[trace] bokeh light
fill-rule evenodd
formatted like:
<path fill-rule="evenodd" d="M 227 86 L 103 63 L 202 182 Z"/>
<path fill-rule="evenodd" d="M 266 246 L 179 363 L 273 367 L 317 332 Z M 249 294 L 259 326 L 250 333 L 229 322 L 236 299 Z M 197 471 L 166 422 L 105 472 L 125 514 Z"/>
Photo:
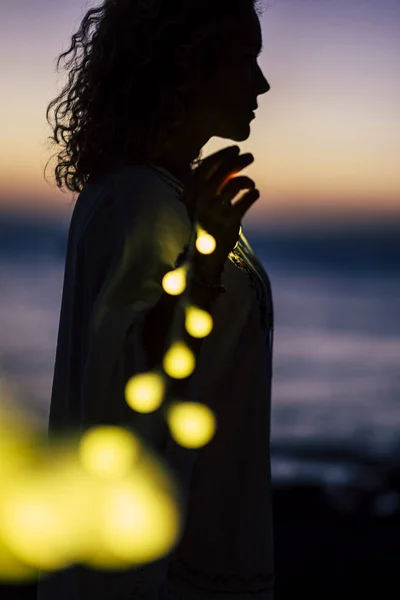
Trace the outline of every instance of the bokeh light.
<path fill-rule="evenodd" d="M 130 378 L 125 388 L 125 398 L 128 405 L 134 410 L 140 413 L 150 413 L 155 411 L 159 408 L 163 401 L 165 390 L 165 383 L 164 378 L 161 374 L 148 372 L 136 375 Z"/>
<path fill-rule="evenodd" d="M 170 272 L 165 275 L 162 281 L 162 286 L 165 292 L 171 295 L 177 296 L 183 293 L 186 288 L 187 280 L 187 274 L 185 266 L 182 266 Z"/>
<path fill-rule="evenodd" d="M 2 539 L 13 553 L 20 559 L 29 565 L 43 569 L 55 569 L 63 567 L 68 561 L 70 557 L 66 550 L 71 544 L 69 524 L 66 520 L 63 511 L 63 503 L 59 503 L 56 485 L 43 474 L 39 473 L 27 473 L 1 494 L 1 513 L 0 532 Z"/>
<path fill-rule="evenodd" d="M 83 435 L 79 447 L 80 457 L 83 465 L 87 470 L 95 475 L 109 479 L 116 479 L 125 477 L 131 472 L 133 464 L 137 459 L 140 451 L 139 444 L 131 433 L 118 427 L 108 426 L 102 426 L 100 427 L 92 428 Z"/>
<path fill-rule="evenodd" d="M 186 314 L 185 319 L 185 326 L 186 330 L 192 337 L 199 338 L 203 338 L 209 335 L 213 328 L 213 320 L 211 315 L 206 311 L 199 308 L 195 306 L 188 306 L 185 311 Z"/>
<path fill-rule="evenodd" d="M 147 452 L 142 442 L 133 432 L 114 426 L 92 427 L 82 435 L 53 436 L 29 429 L 28 421 L 21 421 L 21 430 L 12 411 L 4 412 L 0 399 L 0 411 L 6 419 L 0 423 L 0 433 L 7 432 L 7 436 L 0 437 L 2 441 L 0 459 L 2 465 L 8 465 L 8 470 L 0 470 L 0 580 L 15 582 L 28 582 L 36 579 L 38 568 L 45 574 L 75 563 L 85 564 L 92 568 L 121 569 L 159 559 L 173 549 L 181 533 L 180 489 L 166 463 L 160 462 L 153 451 Z M 21 443 L 24 437 L 29 441 L 30 451 Z"/>
<path fill-rule="evenodd" d="M 166 353 L 163 360 L 163 366 L 166 373 L 171 377 L 177 379 L 183 379 L 191 375 L 194 371 L 196 362 L 194 354 L 186 344 L 182 342 L 175 342 Z"/>
<path fill-rule="evenodd" d="M 131 563 L 143 563 L 160 558 L 171 549 L 177 539 L 180 529 L 179 513 L 170 498 L 159 490 L 155 490 L 143 474 L 136 474 L 131 480 L 121 481 L 110 487 L 105 488 L 102 495 L 100 532 L 103 542 L 114 554 L 122 559 Z"/>
<path fill-rule="evenodd" d="M 175 402 L 168 407 L 167 418 L 171 433 L 176 442 L 182 446 L 188 448 L 199 448 L 207 444 L 214 436 L 216 429 L 216 420 L 213 412 L 204 404 L 193 402 Z"/>
<path fill-rule="evenodd" d="M 196 247 L 199 252 L 206 255 L 213 253 L 216 247 L 216 241 L 214 237 L 203 230 L 198 234 L 196 241 Z"/>
<path fill-rule="evenodd" d="M 34 580 L 37 576 L 37 569 L 33 568 L 32 566 L 28 565 L 15 556 L 0 537 L 0 580 L 7 582 L 19 582 L 28 583 Z"/>

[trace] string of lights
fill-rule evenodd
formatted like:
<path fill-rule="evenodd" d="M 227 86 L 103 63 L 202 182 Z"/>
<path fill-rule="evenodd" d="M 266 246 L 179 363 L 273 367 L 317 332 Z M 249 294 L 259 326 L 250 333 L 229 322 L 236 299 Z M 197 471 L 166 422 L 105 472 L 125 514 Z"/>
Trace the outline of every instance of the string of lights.
<path fill-rule="evenodd" d="M 0 581 L 28 581 L 37 577 L 37 570 L 50 573 L 73 563 L 80 563 L 96 568 L 125 568 L 130 565 L 142 565 L 165 556 L 174 546 L 181 533 L 180 495 L 173 476 L 133 431 L 115 426 L 99 426 L 90 428 L 82 435 L 56 441 L 46 439 L 30 425 L 28 419 L 17 414 L 0 392 L 0 554 Z M 164 401 L 167 405 L 167 419 L 170 432 L 176 443 L 186 448 L 199 448 L 211 441 L 216 429 L 215 416 L 212 410 L 202 403 L 175 399 L 169 403 L 167 379 L 185 379 L 196 369 L 195 355 L 182 340 L 183 327 L 192 337 L 207 337 L 213 329 L 213 319 L 209 313 L 192 304 L 189 294 L 195 250 L 203 254 L 210 254 L 216 249 L 216 240 L 201 227 L 198 221 L 199 206 L 197 202 L 185 261 L 163 277 L 162 286 L 166 293 L 180 297 L 169 334 L 161 368 L 133 376 L 126 384 L 125 399 L 132 410 L 144 413 L 155 412 Z"/>

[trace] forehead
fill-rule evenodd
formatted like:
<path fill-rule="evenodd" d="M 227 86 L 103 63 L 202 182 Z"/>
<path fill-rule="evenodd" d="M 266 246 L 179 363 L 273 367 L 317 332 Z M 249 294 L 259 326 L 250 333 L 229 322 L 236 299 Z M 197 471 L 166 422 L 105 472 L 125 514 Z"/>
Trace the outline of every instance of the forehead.
<path fill-rule="evenodd" d="M 262 44 L 262 32 L 260 22 L 257 14 L 252 10 L 249 15 L 245 17 L 241 17 L 240 19 L 228 19 L 226 30 L 225 29 L 227 43 L 231 49 L 240 46 L 240 47 L 247 46 L 254 46 L 261 50 Z"/>

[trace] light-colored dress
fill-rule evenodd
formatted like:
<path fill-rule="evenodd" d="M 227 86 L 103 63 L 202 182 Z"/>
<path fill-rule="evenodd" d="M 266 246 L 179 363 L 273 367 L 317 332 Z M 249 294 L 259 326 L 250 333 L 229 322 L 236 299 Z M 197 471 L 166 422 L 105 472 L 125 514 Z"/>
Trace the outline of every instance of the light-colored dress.
<path fill-rule="evenodd" d="M 121 166 L 86 184 L 78 198 L 70 224 L 48 434 L 105 423 L 132 426 L 175 470 L 185 498 L 184 536 L 171 554 L 142 568 L 110 573 L 74 566 L 51 575 L 40 574 L 38 600 L 239 600 L 273 600 L 274 582 L 272 499 L 270 457 L 270 429 L 273 329 L 273 307 L 270 280 L 241 231 L 237 245 L 226 261 L 222 280 L 227 289 L 212 305 L 214 328 L 204 341 L 187 399 L 203 402 L 213 410 L 218 421 L 214 438 L 200 450 L 188 450 L 175 443 L 160 412 L 140 415 L 130 409 L 124 399 L 124 388 L 129 376 L 148 369 L 140 339 L 145 315 L 157 302 L 164 292 L 161 284 L 163 275 L 173 269 L 177 257 L 189 241 L 191 224 L 182 200 L 183 184 L 167 170 L 151 164 Z"/>

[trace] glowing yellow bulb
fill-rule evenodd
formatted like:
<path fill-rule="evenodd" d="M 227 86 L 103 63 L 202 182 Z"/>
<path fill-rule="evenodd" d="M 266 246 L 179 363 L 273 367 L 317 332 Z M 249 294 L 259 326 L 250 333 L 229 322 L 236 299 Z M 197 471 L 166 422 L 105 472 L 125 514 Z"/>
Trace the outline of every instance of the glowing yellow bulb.
<path fill-rule="evenodd" d="M 0 580 L 25 581 L 37 578 L 37 570 L 52 571 L 79 563 L 102 569 L 118 569 L 159 559 L 169 553 L 174 547 L 182 529 L 179 499 L 180 491 L 170 472 L 154 458 L 151 451 L 147 456 L 136 436 L 128 430 L 113 426 L 92 427 L 81 437 L 54 443 L 15 423 L 3 430 L 4 422 L 0 420 Z M 158 382 L 159 401 L 163 396 L 165 374 L 141 376 L 142 381 Z M 154 403 L 154 389 L 157 385 L 149 387 L 153 394 L 142 396 L 145 405 L 149 399 Z M 32 452 L 27 452 L 21 440 L 27 438 L 32 446 Z M 140 461 L 135 460 L 140 447 Z M 0 396 L 0 417 L 2 410 L 2 400 Z M 139 392 L 149 388 L 139 386 Z"/>
<path fill-rule="evenodd" d="M 181 342 L 175 342 L 164 356 L 163 365 L 165 372 L 171 377 L 177 379 L 183 379 L 192 374 L 195 368 L 196 361 L 193 352 L 189 349 L 187 345 Z"/>
<path fill-rule="evenodd" d="M 192 337 L 199 338 L 203 338 L 209 335 L 212 330 L 213 326 L 213 320 L 211 316 L 208 312 L 198 308 L 194 306 L 189 306 L 186 311 L 185 327 L 187 331 Z"/>
<path fill-rule="evenodd" d="M 162 286 L 165 292 L 171 295 L 176 296 L 182 294 L 186 288 L 186 267 L 181 267 L 170 272 L 165 275 L 162 281 Z"/>
<path fill-rule="evenodd" d="M 56 493 L 50 481 L 43 482 L 27 475 L 6 493 L 1 506 L 2 517 L 0 527 L 2 537 L 6 545 L 16 557 L 29 565 L 40 569 L 51 570 L 59 568 L 67 563 L 68 557 L 65 550 L 68 545 L 69 531 L 62 509 L 57 501 Z"/>
<path fill-rule="evenodd" d="M 158 409 L 162 402 L 164 397 L 165 385 L 162 375 L 155 373 L 144 373 L 132 377 L 128 382 L 125 388 L 125 396 L 127 404 L 134 410 L 141 413 L 151 413 Z"/>
<path fill-rule="evenodd" d="M 58 448 L 52 446 L 51 467 L 47 476 L 53 495 L 52 502 L 58 507 L 62 514 L 65 530 L 63 550 L 69 562 L 85 562 L 89 556 L 102 550 L 98 532 L 98 523 L 101 518 L 98 514 L 97 508 L 99 488 L 103 485 L 108 486 L 113 485 L 113 481 L 108 478 L 98 476 L 84 467 L 81 455 L 81 449 L 77 439 L 71 439 L 71 445 L 67 444 Z M 53 461 L 54 449 L 56 454 Z"/>
<path fill-rule="evenodd" d="M 90 473 L 104 478 L 111 479 L 125 477 L 130 471 L 139 451 L 139 444 L 130 432 L 121 428 L 110 426 L 102 426 L 91 429 L 82 436 L 79 446 L 79 453 L 83 465 Z"/>
<path fill-rule="evenodd" d="M 198 235 L 196 242 L 196 247 L 199 252 L 206 255 L 213 253 L 216 247 L 216 242 L 215 238 L 211 235 L 204 231 L 201 231 Z"/>
<path fill-rule="evenodd" d="M 175 502 L 160 490 L 156 490 L 144 476 L 137 476 L 130 481 L 125 481 L 104 490 L 102 497 L 101 520 L 99 524 L 101 536 L 109 550 L 118 557 L 133 563 L 142 563 L 155 560 L 169 552 L 175 543 L 181 527 L 178 507 Z"/>
<path fill-rule="evenodd" d="M 167 419 L 171 433 L 176 442 L 182 446 L 188 448 L 199 448 L 207 444 L 213 438 L 216 428 L 216 421 L 213 412 L 204 404 L 192 402 L 183 402 L 181 403 L 175 403 L 170 406 L 168 410 Z"/>

